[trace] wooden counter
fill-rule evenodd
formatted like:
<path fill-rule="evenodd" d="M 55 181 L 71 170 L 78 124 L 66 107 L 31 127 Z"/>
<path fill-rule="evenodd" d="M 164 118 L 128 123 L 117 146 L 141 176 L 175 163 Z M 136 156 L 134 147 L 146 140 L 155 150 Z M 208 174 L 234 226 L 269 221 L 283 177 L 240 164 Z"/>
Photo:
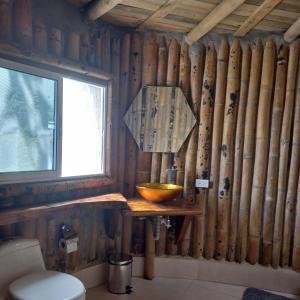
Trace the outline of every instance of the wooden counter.
<path fill-rule="evenodd" d="M 192 206 L 178 206 L 178 204 L 173 201 L 164 203 L 156 203 L 145 200 L 141 198 L 132 198 L 127 201 L 128 209 L 125 215 L 136 216 L 188 216 L 201 215 L 200 209 Z"/>
<path fill-rule="evenodd" d="M 54 203 L 45 204 L 37 206 L 27 207 L 24 208 L 6 209 L 0 211 L 0 225 L 6 225 L 24 221 L 35 218 L 58 211 L 62 211 L 71 209 L 76 207 L 81 208 L 92 208 L 115 209 L 127 209 L 127 201 L 120 192 L 113 194 L 107 194 L 98 196 L 67 201 Z"/>

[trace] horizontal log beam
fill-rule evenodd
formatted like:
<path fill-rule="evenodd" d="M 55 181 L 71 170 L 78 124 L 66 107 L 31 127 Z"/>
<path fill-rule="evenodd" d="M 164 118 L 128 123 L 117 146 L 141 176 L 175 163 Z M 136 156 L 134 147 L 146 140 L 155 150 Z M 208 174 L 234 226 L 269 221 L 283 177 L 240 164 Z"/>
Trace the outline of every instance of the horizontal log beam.
<path fill-rule="evenodd" d="M 234 34 L 234 36 L 238 37 L 242 37 L 244 36 L 261 21 L 265 18 L 264 17 L 268 15 L 282 0 L 265 0 L 243 23 Z"/>
<path fill-rule="evenodd" d="M 191 45 L 205 35 L 224 19 L 228 16 L 237 8 L 247 0 L 223 0 L 220 4 L 213 9 L 206 17 L 187 34 L 186 38 L 186 42 L 190 45 Z"/>
<path fill-rule="evenodd" d="M 121 0 L 95 0 L 90 6 L 86 12 L 85 17 L 86 19 L 90 21 L 94 21 L 96 20 L 108 12 L 120 3 L 123 1 Z"/>
<path fill-rule="evenodd" d="M 291 42 L 296 39 L 299 34 L 300 36 L 300 18 L 298 18 L 289 28 L 285 33 L 284 36 L 284 40 L 288 42 Z"/>

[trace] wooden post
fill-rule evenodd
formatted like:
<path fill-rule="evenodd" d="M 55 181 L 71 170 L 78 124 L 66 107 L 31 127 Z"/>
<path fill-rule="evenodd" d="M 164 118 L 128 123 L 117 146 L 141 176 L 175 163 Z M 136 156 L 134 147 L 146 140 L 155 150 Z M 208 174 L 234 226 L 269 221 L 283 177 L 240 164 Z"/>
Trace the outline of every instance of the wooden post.
<path fill-rule="evenodd" d="M 168 60 L 167 69 L 166 85 L 169 86 L 173 86 L 173 87 L 177 86 L 178 75 L 179 65 L 179 61 L 180 47 L 178 43 L 175 39 L 172 39 L 169 46 Z M 167 183 L 167 172 L 166 170 L 171 167 L 172 163 L 172 155 L 169 153 L 163 153 L 162 156 L 161 168 L 160 181 L 162 183 Z"/>
<path fill-rule="evenodd" d="M 196 167 L 195 162 L 197 159 L 198 139 L 199 129 L 199 123 L 197 123 L 193 129 L 190 135 L 187 146 L 186 159 L 185 166 L 184 189 L 183 195 L 186 203 L 190 203 L 190 204 L 195 202 L 195 191 Z M 195 115 L 198 117 L 200 112 L 201 99 L 202 85 L 204 66 L 204 56 L 203 58 L 204 50 L 202 46 L 200 48 L 195 46 L 193 50 L 192 48 L 191 61 L 191 104 L 192 109 Z M 188 228 L 182 243 L 181 254 L 186 257 L 189 253 L 190 242 L 191 228 L 191 219 L 187 219 L 189 220 Z"/>
<path fill-rule="evenodd" d="M 216 68 L 217 59 L 214 45 L 211 41 L 206 48 L 205 69 L 204 69 L 202 93 L 199 119 L 200 123 L 199 124 L 198 143 L 196 167 L 196 178 L 209 179 L 210 154 L 211 150 L 211 136 L 213 111 L 213 107 L 215 92 Z M 208 193 L 206 189 L 200 189 L 196 194 L 195 204 L 202 210 L 201 216 L 195 217 L 194 230 L 193 235 L 194 239 L 193 244 L 193 256 L 198 257 L 203 254 L 204 246 L 205 224 L 205 216 L 206 204 Z"/>
<path fill-rule="evenodd" d="M 43 22 L 42 18 L 39 17 L 34 20 L 33 31 L 33 39 L 34 49 L 42 53 L 47 53 L 48 49 L 48 35 L 46 26 Z"/>
<path fill-rule="evenodd" d="M 55 257 L 56 237 L 56 220 L 53 218 L 52 218 L 48 220 L 47 227 L 47 261 L 46 266 L 47 264 L 47 269 L 53 269 L 55 265 Z"/>
<path fill-rule="evenodd" d="M 248 92 L 250 71 L 251 59 L 251 50 L 248 44 L 243 48 L 241 74 L 240 97 L 238 109 L 237 122 L 236 132 L 235 136 L 234 165 L 233 185 L 232 192 L 231 216 L 230 219 L 229 242 L 228 251 L 228 260 L 232 262 L 235 258 L 236 248 L 237 231 L 238 227 L 238 214 L 240 202 L 241 183 L 242 169 L 243 152 L 244 138 L 244 131 L 246 108 Z"/>
<path fill-rule="evenodd" d="M 298 68 L 297 81 L 297 85 L 295 105 L 294 121 L 293 130 L 290 161 L 290 165 L 288 181 L 285 207 L 284 226 L 283 233 L 282 252 L 281 265 L 284 267 L 289 265 L 293 226 L 295 221 L 295 213 L 297 198 L 297 188 L 299 175 L 300 157 L 300 116 L 300 97 L 299 93 L 300 83 L 300 68 Z M 298 238 L 295 234 L 293 239 L 297 240 Z"/>
<path fill-rule="evenodd" d="M 270 145 L 268 165 L 267 178 L 265 193 L 264 213 L 263 220 L 263 245 L 262 260 L 263 264 L 268 265 L 271 263 L 272 251 L 272 241 L 275 207 L 277 191 L 279 155 L 280 134 L 284 104 L 287 71 L 288 55 L 288 47 L 281 45 L 278 53 L 277 60 L 276 79 L 274 91 L 274 96 L 272 114 Z"/>
<path fill-rule="evenodd" d="M 63 55 L 63 35 L 61 30 L 56 28 L 51 28 L 50 37 L 50 50 L 52 54 L 59 57 Z"/>
<path fill-rule="evenodd" d="M 157 67 L 157 45 L 156 41 L 154 37 L 150 37 L 145 39 L 143 50 L 143 85 L 156 85 Z M 151 162 L 151 152 L 144 152 L 138 149 L 137 158 L 136 181 L 137 184 L 150 182 Z"/>
<path fill-rule="evenodd" d="M 220 161 L 222 138 L 225 100 L 226 90 L 226 84 L 229 54 L 229 46 L 227 41 L 223 38 L 218 54 L 217 65 L 216 90 L 214 108 L 212 140 L 210 172 L 210 179 L 211 185 L 208 193 L 207 214 L 207 221 L 205 249 L 205 257 L 209 259 L 213 258 L 215 252 L 216 240 L 216 228 L 218 185 L 219 177 Z M 197 220 L 196 216 L 195 220 Z"/>
<path fill-rule="evenodd" d="M 79 61 L 80 57 L 80 34 L 76 32 L 70 32 L 68 36 L 67 49 L 67 57 L 73 60 Z"/>
<path fill-rule="evenodd" d="M 30 0 L 16 0 L 18 1 L 14 1 L 13 10 L 13 24 L 14 38 L 16 42 L 20 44 L 23 48 L 27 49 L 31 49 L 32 45 L 32 1 Z"/>
<path fill-rule="evenodd" d="M 12 33 L 11 30 L 12 26 L 11 22 L 12 14 L 11 0 L 0 0 L 0 39 L 3 40 L 10 41 L 12 36 L 11 37 Z"/>
<path fill-rule="evenodd" d="M 263 47 L 261 41 L 257 40 L 254 44 L 254 48 L 252 51 L 252 55 L 250 77 L 247 102 L 245 124 L 244 144 L 243 153 L 243 169 L 241 181 L 241 197 L 239 213 L 239 222 L 237 246 L 237 259 L 241 262 L 245 260 L 247 253 L 247 242 L 248 230 L 249 212 L 252 181 L 254 152 L 256 122 L 259 90 L 261 75 L 261 71 Z"/>
<path fill-rule="evenodd" d="M 222 142 L 220 165 L 220 171 L 218 195 L 217 235 L 216 258 L 221 259 L 226 257 L 228 249 L 228 239 L 230 207 L 232 199 L 233 169 L 234 147 L 234 138 L 240 91 L 240 66 L 241 50 L 239 40 L 235 39 L 230 48 L 228 68 L 227 83 L 224 117 L 224 124 Z"/>
<path fill-rule="evenodd" d="M 157 79 L 157 86 L 166 86 L 167 68 L 167 61 L 168 57 L 166 41 L 164 37 L 161 37 L 159 42 L 158 55 Z M 161 153 L 154 153 L 152 154 L 151 177 L 151 182 L 160 182 L 161 167 L 162 157 Z M 165 254 L 166 246 L 166 234 L 167 230 L 165 225 L 161 223 L 160 228 L 160 237 L 158 241 L 156 241 L 156 255 L 160 256 Z"/>
<path fill-rule="evenodd" d="M 117 188 L 118 191 L 123 192 L 124 190 L 124 181 L 126 158 L 126 153 L 125 149 L 126 145 L 126 126 L 123 120 L 123 117 L 126 112 L 126 109 L 128 105 L 128 92 L 129 74 L 130 52 L 130 34 L 126 33 L 122 39 L 121 52 L 121 62 L 120 85 L 120 109 L 119 107 L 121 121 L 120 119 L 119 147 L 119 149 L 123 149 L 118 153 L 118 165 Z"/>
<path fill-rule="evenodd" d="M 296 83 L 299 55 L 299 42 L 296 41 L 291 44 L 289 58 L 286 90 L 285 101 L 282 125 L 281 132 L 280 145 L 279 171 L 278 176 L 277 197 L 274 228 L 273 239 L 272 265 L 275 269 L 279 266 L 282 243 L 283 224 L 285 200 L 287 187 L 288 169 L 288 164 L 289 158 L 291 129 L 295 95 Z"/>
<path fill-rule="evenodd" d="M 154 277 L 154 265 L 155 249 L 155 245 L 153 231 L 153 226 L 151 221 L 152 220 L 148 218 L 146 221 L 146 247 L 145 251 L 144 268 L 144 277 L 147 279 L 152 280 Z"/>
<path fill-rule="evenodd" d="M 248 260 L 251 264 L 255 264 L 258 260 L 259 256 L 260 242 L 260 236 L 262 212 L 267 170 L 268 156 L 269 142 L 270 124 L 271 104 L 273 88 L 275 67 L 275 61 L 276 51 L 274 41 L 268 40 L 265 46 L 263 59 L 262 74 L 258 109 L 256 133 L 256 142 L 252 189 L 249 221 L 248 254 Z"/>
<path fill-rule="evenodd" d="M 295 223 L 294 234 L 293 248 L 292 257 L 292 266 L 295 271 L 299 272 L 300 270 L 300 177 L 299 175 L 298 182 L 297 196 L 296 213 Z M 297 95 L 297 103 L 299 103 L 299 96 L 300 98 L 299 90 L 299 86 L 298 84 Z M 299 116 L 297 112 L 297 116 L 298 120 L 297 122 L 300 122 Z M 300 110 L 297 107 L 297 111 Z M 296 126 L 299 127 L 299 125 Z"/>
<path fill-rule="evenodd" d="M 164 37 L 161 37 L 159 42 L 158 55 L 157 77 L 157 85 L 159 86 L 163 86 L 166 84 L 167 64 L 167 50 L 166 41 Z M 162 157 L 161 153 L 152 153 L 151 168 L 151 176 L 150 181 L 155 183 L 160 181 L 161 165 L 161 157 Z"/>
<path fill-rule="evenodd" d="M 141 85 L 142 61 L 142 43 L 141 34 L 135 33 L 132 38 L 132 44 L 130 56 L 131 65 L 130 68 L 130 79 L 129 81 L 130 85 L 129 90 L 130 94 L 129 99 L 130 104 L 134 98 L 137 94 L 140 89 Z M 135 185 L 136 177 L 135 179 L 136 171 L 136 166 L 137 146 L 133 138 L 128 131 L 127 138 L 127 166 L 128 166 L 125 170 L 125 194 L 131 198 L 135 193 Z"/>

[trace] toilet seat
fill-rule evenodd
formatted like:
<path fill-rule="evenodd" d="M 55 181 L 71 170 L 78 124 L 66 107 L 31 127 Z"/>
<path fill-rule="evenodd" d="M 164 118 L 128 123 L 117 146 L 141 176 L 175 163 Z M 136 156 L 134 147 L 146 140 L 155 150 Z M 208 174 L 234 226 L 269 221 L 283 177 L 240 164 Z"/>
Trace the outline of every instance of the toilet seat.
<path fill-rule="evenodd" d="M 37 272 L 26 275 L 18 279 L 9 285 L 8 291 L 12 299 L 19 300 L 85 300 L 85 288 L 81 281 L 75 277 L 68 274 L 52 271 L 40 271 L 42 272 Z"/>

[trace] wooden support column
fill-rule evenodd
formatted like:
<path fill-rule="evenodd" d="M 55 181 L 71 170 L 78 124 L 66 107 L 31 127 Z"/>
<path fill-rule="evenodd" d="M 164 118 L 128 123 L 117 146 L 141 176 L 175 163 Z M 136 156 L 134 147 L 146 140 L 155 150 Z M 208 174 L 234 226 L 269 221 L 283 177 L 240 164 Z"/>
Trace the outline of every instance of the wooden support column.
<path fill-rule="evenodd" d="M 227 41 L 223 39 L 220 46 L 217 59 L 216 91 L 215 95 L 214 110 L 212 130 L 211 164 L 210 165 L 210 179 L 211 185 L 208 193 L 207 214 L 207 218 L 205 250 L 205 256 L 208 260 L 214 257 L 216 242 L 217 207 L 218 185 L 219 179 L 220 161 L 222 138 L 223 127 L 224 111 L 228 65 L 229 53 L 229 46 Z"/>
<path fill-rule="evenodd" d="M 250 76 L 248 95 L 246 110 L 244 142 L 243 155 L 243 170 L 241 180 L 241 197 L 239 213 L 239 223 L 237 245 L 237 251 L 236 255 L 239 262 L 241 262 L 245 260 L 247 253 L 247 244 L 248 228 L 249 214 L 251 191 L 253 170 L 255 135 L 257 112 L 261 71 L 263 47 L 260 40 L 256 40 L 253 45 Z"/>
<path fill-rule="evenodd" d="M 259 256 L 260 242 L 260 236 L 262 212 L 267 170 L 269 143 L 270 125 L 271 105 L 275 68 L 276 49 L 273 40 L 269 40 L 266 44 L 264 51 L 260 92 L 257 120 L 256 135 L 256 141 L 255 156 L 251 200 L 249 222 L 248 260 L 251 264 L 255 264 L 258 260 Z"/>
<path fill-rule="evenodd" d="M 250 72 L 251 58 L 251 49 L 247 43 L 243 48 L 241 74 L 240 92 L 240 96 L 237 117 L 237 123 L 235 136 L 234 157 L 234 172 L 233 179 L 232 198 L 231 211 L 229 233 L 228 260 L 231 261 L 235 260 L 236 248 L 237 233 L 238 227 L 238 214 L 240 202 L 241 185 L 242 167 L 243 153 L 244 135 L 246 108 L 248 92 Z"/>
<path fill-rule="evenodd" d="M 263 221 L 263 243 L 262 260 L 263 264 L 268 265 L 271 263 L 272 253 L 272 240 L 275 210 L 275 206 L 277 193 L 278 171 L 279 163 L 280 135 L 284 105 L 288 58 L 288 47 L 281 44 L 277 57 L 276 80 L 275 82 L 274 93 L 271 128 L 270 145 L 266 186 L 265 191 L 265 197 Z"/>
<path fill-rule="evenodd" d="M 228 68 L 227 83 L 224 117 L 224 124 L 222 141 L 220 165 L 220 171 L 218 195 L 217 235 L 216 259 L 222 259 L 226 257 L 228 249 L 228 243 L 230 207 L 232 199 L 233 169 L 234 147 L 234 137 L 240 93 L 240 69 L 241 49 L 239 40 L 235 39 L 230 47 Z"/>
<path fill-rule="evenodd" d="M 147 218 L 146 221 L 146 231 L 145 229 L 146 237 L 146 246 L 145 250 L 144 267 L 144 276 L 146 279 L 153 280 L 155 271 L 154 268 L 155 248 L 155 244 L 153 231 L 153 227 L 151 219 Z"/>
<path fill-rule="evenodd" d="M 213 111 L 213 107 L 215 91 L 216 67 L 217 60 L 215 47 L 212 42 L 207 45 L 206 50 L 205 66 L 203 78 L 203 83 L 201 101 L 199 121 L 200 120 L 199 126 L 197 158 L 196 165 L 196 178 L 209 179 L 210 149 L 211 151 L 211 130 Z M 200 216 L 195 217 L 194 230 L 193 235 L 194 239 L 193 244 L 193 256 L 198 257 L 203 254 L 205 227 L 205 214 L 208 191 L 205 189 L 200 189 L 196 194 L 196 206 L 198 206 L 202 212 Z"/>
<path fill-rule="evenodd" d="M 280 144 L 279 172 L 278 174 L 277 197 L 274 228 L 273 239 L 272 266 L 275 268 L 279 267 L 282 247 L 283 220 L 284 216 L 285 198 L 286 197 L 288 173 L 288 165 L 290 150 L 290 139 L 295 96 L 296 86 L 296 79 L 299 57 L 299 42 L 296 41 L 291 45 L 290 50 L 286 90 L 285 101 L 282 125 L 281 131 Z"/>

